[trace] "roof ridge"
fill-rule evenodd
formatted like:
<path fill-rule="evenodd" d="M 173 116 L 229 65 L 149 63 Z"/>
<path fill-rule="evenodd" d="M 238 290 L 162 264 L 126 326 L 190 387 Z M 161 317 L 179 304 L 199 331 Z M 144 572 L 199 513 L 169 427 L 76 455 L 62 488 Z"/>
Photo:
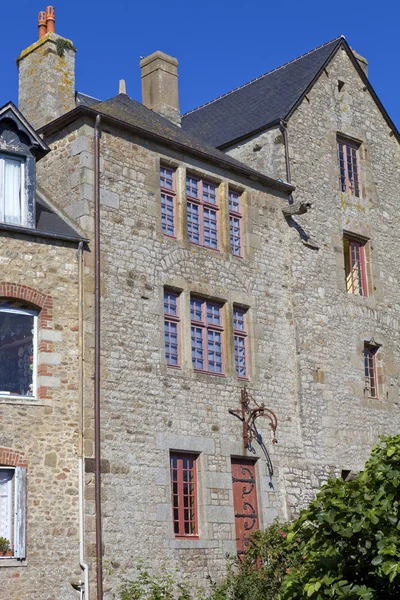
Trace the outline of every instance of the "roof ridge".
<path fill-rule="evenodd" d="M 345 35 L 341 35 L 321 45 L 286 63 L 275 68 L 236 88 L 224 94 L 189 111 L 183 114 L 182 117 L 184 117 L 197 111 L 241 89 L 283 68 L 284 68 L 293 63 L 332 43 L 341 39 L 345 39 Z"/>

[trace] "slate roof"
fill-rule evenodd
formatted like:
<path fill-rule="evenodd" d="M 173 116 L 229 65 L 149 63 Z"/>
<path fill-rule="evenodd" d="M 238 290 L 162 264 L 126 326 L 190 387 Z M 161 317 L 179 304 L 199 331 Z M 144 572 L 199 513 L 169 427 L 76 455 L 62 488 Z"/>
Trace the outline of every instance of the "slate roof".
<path fill-rule="evenodd" d="M 77 91 L 75 93 L 75 102 L 76 106 L 82 105 L 89 106 L 96 104 L 97 104 L 102 101 L 101 100 L 88 95 Z"/>
<path fill-rule="evenodd" d="M 336 50 L 344 38 L 340 37 L 258 78 L 227 94 L 184 115 L 182 121 L 182 127 L 186 131 L 203 138 L 216 147 L 220 147 L 228 143 L 246 136 L 282 119 L 286 119 L 289 112 L 329 58 Z"/>
<path fill-rule="evenodd" d="M 347 51 L 348 55 L 375 101 L 384 118 L 399 140 L 399 133 L 353 54 L 345 38 L 341 36 L 274 70 L 184 115 L 182 119 L 182 128 L 187 132 L 202 137 L 210 144 L 218 148 L 226 148 L 231 144 L 268 128 L 282 120 L 288 120 L 327 64 L 341 46 Z"/>
<path fill-rule="evenodd" d="M 45 234 L 52 234 L 61 238 L 62 239 L 67 238 L 71 238 L 71 240 L 84 241 L 86 240 L 72 227 L 68 223 L 52 210 L 52 208 L 48 205 L 44 199 L 37 195 L 36 198 L 36 231 Z"/>
<path fill-rule="evenodd" d="M 104 115 L 117 126 L 124 128 L 129 127 L 140 135 L 154 139 L 162 143 L 206 160 L 211 163 L 234 171 L 257 180 L 264 184 L 289 194 L 294 188 L 290 184 L 266 176 L 211 146 L 201 138 L 197 137 L 177 126 L 167 119 L 136 101 L 125 94 L 120 94 L 103 102 L 89 106 L 82 103 L 76 108 L 41 128 L 39 132 L 46 136 L 78 118 L 84 114 L 89 115 L 93 118 L 99 113 Z"/>

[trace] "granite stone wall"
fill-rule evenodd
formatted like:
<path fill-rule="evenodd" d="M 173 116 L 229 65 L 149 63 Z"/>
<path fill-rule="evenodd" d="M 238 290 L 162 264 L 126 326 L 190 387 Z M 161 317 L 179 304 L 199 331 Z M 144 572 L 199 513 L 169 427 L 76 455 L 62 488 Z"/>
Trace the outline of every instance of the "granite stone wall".
<path fill-rule="evenodd" d="M 329 474 L 361 469 L 379 435 L 397 433 L 399 429 L 399 322 L 398 281 L 399 259 L 396 217 L 400 189 L 399 172 L 399 146 L 377 106 L 344 50 L 340 50 L 290 119 L 288 125 L 290 162 L 296 199 L 313 204 L 306 214 L 288 219 L 290 235 L 290 262 L 293 310 L 295 320 L 298 390 L 301 436 L 306 454 L 304 470 L 288 472 L 285 476 L 307 491 L 302 501 L 297 497 L 288 498 L 294 510 L 302 506 Z M 346 292 L 343 233 L 359 236 L 366 241 L 368 297 L 355 296 Z M 359 142 L 360 199 L 339 191 L 339 173 L 337 157 L 337 135 Z M 364 343 L 373 339 L 380 347 L 377 354 L 377 375 L 379 382 L 379 399 L 370 399 L 364 388 Z M 257 141 L 253 139 L 243 145 L 243 150 L 233 149 L 229 153 L 246 162 Z M 268 148 L 257 153 L 264 156 L 264 173 L 275 166 Z M 281 178 L 286 175 L 282 162 Z M 260 134 L 261 144 L 266 134 Z"/>
<path fill-rule="evenodd" d="M 397 298 L 399 261 L 395 219 L 399 187 L 397 142 L 348 58 L 340 51 L 288 122 L 290 160 L 296 199 L 313 204 L 307 214 L 285 219 L 282 212 L 288 198 L 205 162 L 104 124 L 101 142 L 101 218 L 102 276 L 101 365 L 103 526 L 105 557 L 105 598 L 115 598 L 121 573 L 132 577 L 138 557 L 156 569 L 163 561 L 177 568 L 194 583 L 203 584 L 208 574 L 217 579 L 225 573 L 225 554 L 235 552 L 235 528 L 230 459 L 243 454 L 241 423 L 227 411 L 239 406 L 240 392 L 246 382 L 255 397 L 278 414 L 278 445 L 272 447 L 268 422 L 260 425 L 274 464 L 274 489 L 270 488 L 264 455 L 255 454 L 261 528 L 278 516 L 285 519 L 295 516 L 330 476 L 361 468 L 379 434 L 398 432 L 399 303 Z M 48 195 L 92 238 L 94 184 L 92 123 L 82 120 L 46 140 L 53 150 L 38 163 L 38 181 Z M 223 302 L 226 372 L 221 378 L 192 371 L 189 302 L 191 293 Z M 169 463 L 169 451 L 188 451 L 198 455 L 199 539 L 176 539 L 173 533 Z M 217 182 L 221 202 L 219 211 L 221 247 L 218 252 L 190 244 L 186 227 L 185 173 L 190 172 Z M 85 253 L 84 299 L 85 303 L 85 456 L 93 459 L 93 252 Z M 278 128 L 233 147 L 229 153 L 266 173 L 286 180 L 283 140 Z M 343 248 L 343 231 L 368 239 L 369 297 L 359 297 L 346 293 Z M 163 330 L 163 291 L 165 286 L 180 293 L 182 368 L 170 370 L 165 363 Z M 362 193 L 359 199 L 339 192 L 336 142 L 338 134 L 358 140 Z M 177 168 L 177 239 L 167 238 L 162 234 L 159 181 L 159 162 Z M 248 308 L 250 381 L 239 381 L 234 370 L 232 304 Z M 243 193 L 245 258 L 234 258 L 229 251 L 227 192 L 229 185 Z M 91 563 L 92 583 L 95 563 L 94 475 L 91 460 L 86 461 L 86 555 Z M 372 339 L 378 344 L 379 399 L 368 398 L 364 389 L 363 346 Z M 12 440 L 14 450 L 37 456 L 44 451 L 22 447 Z M 58 444 L 59 432 L 51 431 L 46 439 Z M 66 429 L 72 435 L 67 412 L 63 417 Z M 72 503 L 65 513 L 77 519 Z M 69 339 L 64 352 L 69 352 L 76 342 Z M 60 266 L 52 286 L 64 271 Z M 57 252 L 46 264 L 59 260 Z"/>
<path fill-rule="evenodd" d="M 50 242 L 3 232 L 0 237 L 0 259 L 2 274 L 8 283 L 0 283 L 0 295 L 38 310 L 38 393 L 36 398 L 13 399 L 0 396 L 0 466 L 27 466 L 27 497 L 26 560 L 0 559 L 0 585 L 10 600 L 42 600 L 75 599 L 77 594 L 70 584 L 80 579 L 78 535 L 78 467 L 77 452 L 78 430 L 78 305 L 77 250 L 62 243 Z"/>
<path fill-rule="evenodd" d="M 272 448 L 268 422 L 260 425 L 274 460 L 274 489 L 270 489 L 265 458 L 257 453 L 259 519 L 263 527 L 279 515 L 288 518 L 288 496 L 303 495 L 296 482 L 282 477 L 284 470 L 304 466 L 304 454 L 299 433 L 296 399 L 297 386 L 287 225 L 281 211 L 288 199 L 215 167 L 105 126 L 101 139 L 102 349 L 102 455 L 108 467 L 102 477 L 105 559 L 114 566 L 114 574 L 106 576 L 105 588 L 110 597 L 115 593 L 119 573 L 133 574 L 135 561 L 140 557 L 156 568 L 162 560 L 179 567 L 185 575 L 203 585 L 207 574 L 219 579 L 226 570 L 225 554 L 236 552 L 230 457 L 243 455 L 241 423 L 227 411 L 239 407 L 240 390 L 246 382 L 255 397 L 277 412 L 279 445 Z M 87 123 L 62 133 L 50 142 L 54 149 L 39 165 L 42 186 L 52 190 L 70 216 L 79 205 L 84 213 L 75 216 L 90 237 L 93 227 L 93 133 Z M 194 373 L 191 362 L 189 301 L 191 293 L 220 300 L 224 305 L 225 377 Z M 173 450 L 196 452 L 199 457 L 199 540 L 178 540 L 173 535 L 168 453 Z M 219 183 L 221 252 L 217 252 L 190 244 L 186 228 L 185 173 L 190 172 Z M 180 291 L 182 369 L 169 369 L 165 363 L 163 329 L 163 286 Z M 162 234 L 159 180 L 160 161 L 177 169 L 177 239 L 169 239 Z M 232 308 L 234 303 L 248 308 L 250 381 L 239 381 L 234 369 Z M 227 194 L 229 185 L 242 192 L 245 254 L 241 260 L 230 254 Z M 94 557 L 94 474 L 87 473 L 86 497 L 88 554 Z M 86 324 L 87 392 L 90 388 L 93 327 L 88 310 Z M 89 307 L 92 257 L 86 254 L 86 300 Z M 89 458 L 93 451 L 93 422 L 87 422 L 86 451 Z M 72 180 L 79 183 L 66 195 L 65 186 Z M 60 170 L 60 156 L 70 167 Z"/>

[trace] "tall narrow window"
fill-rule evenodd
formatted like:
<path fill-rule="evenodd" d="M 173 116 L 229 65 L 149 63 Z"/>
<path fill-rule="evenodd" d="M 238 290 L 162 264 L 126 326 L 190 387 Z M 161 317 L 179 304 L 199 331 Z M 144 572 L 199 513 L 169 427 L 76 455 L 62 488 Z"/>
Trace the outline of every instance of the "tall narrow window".
<path fill-rule="evenodd" d="M 217 250 L 219 249 L 218 232 L 218 199 L 217 188 L 214 184 L 192 176 L 188 175 L 186 179 L 187 205 L 187 222 L 189 239 L 192 243 Z"/>
<path fill-rule="evenodd" d="M 230 240 L 231 251 L 233 255 L 241 257 L 243 255 L 242 240 L 242 220 L 241 197 L 238 193 L 230 189 L 228 193 L 229 209 Z"/>
<path fill-rule="evenodd" d="M 246 310 L 233 306 L 233 313 L 234 335 L 234 346 L 235 366 L 238 377 L 243 378 L 248 378 L 247 355 L 247 337 L 246 314 Z"/>
<path fill-rule="evenodd" d="M 176 237 L 176 174 L 175 170 L 161 165 L 160 170 L 161 205 L 162 228 L 165 235 L 172 237 Z"/>
<path fill-rule="evenodd" d="M 376 356 L 378 348 L 369 344 L 365 343 L 364 346 L 364 364 L 365 386 L 365 392 L 368 397 L 373 398 L 377 398 L 378 396 L 377 378 L 376 371 Z"/>
<path fill-rule="evenodd" d="M 190 303 L 191 315 L 192 364 L 195 370 L 216 374 L 223 374 L 223 334 L 222 305 L 218 303 L 201 299 L 192 296 Z"/>
<path fill-rule="evenodd" d="M 11 224 L 18 225 L 23 224 L 25 208 L 23 202 L 24 165 L 24 161 L 10 156 L 0 155 L 0 221 Z"/>
<path fill-rule="evenodd" d="M 368 290 L 366 270 L 365 250 L 366 242 L 358 240 L 345 236 L 343 240 L 344 257 L 345 265 L 346 288 L 348 293 L 363 296 L 368 296 Z"/>
<path fill-rule="evenodd" d="M 165 353 L 167 365 L 171 367 L 180 367 L 179 344 L 179 323 L 180 319 L 179 314 L 179 294 L 166 290 L 164 293 L 164 329 Z"/>
<path fill-rule="evenodd" d="M 36 378 L 36 345 L 37 313 L 33 311 L 15 307 L 11 305 L 0 303 L 0 395 L 19 396 L 35 396 Z"/>
<path fill-rule="evenodd" d="M 196 456 L 189 454 L 171 453 L 170 458 L 170 466 L 172 497 L 173 519 L 174 532 L 176 537 L 197 537 L 198 533 L 197 501 L 196 462 Z"/>
<path fill-rule="evenodd" d="M 338 139 L 337 146 L 338 144 L 338 157 L 340 176 L 339 180 L 340 184 L 340 191 L 359 197 L 360 195 L 358 160 L 358 151 L 359 145 L 348 140 L 342 139 Z"/>

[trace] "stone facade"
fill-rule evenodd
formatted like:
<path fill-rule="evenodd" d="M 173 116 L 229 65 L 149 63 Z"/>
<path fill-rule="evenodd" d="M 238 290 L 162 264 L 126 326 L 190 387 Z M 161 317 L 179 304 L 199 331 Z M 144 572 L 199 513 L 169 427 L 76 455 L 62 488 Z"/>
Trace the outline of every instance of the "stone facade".
<path fill-rule="evenodd" d="M 61 242 L 46 243 L 42 240 L 2 232 L 0 236 L 0 259 L 3 277 L 7 277 L 8 283 L 0 282 L 0 297 L 16 300 L 38 309 L 40 318 L 38 335 L 39 341 L 39 370 L 37 399 L 15 399 L 0 397 L 0 465 L 5 466 L 25 466 L 27 471 L 27 528 L 26 561 L 0 559 L 0 585 L 7 590 L 7 598 L 53 599 L 64 598 L 73 600 L 77 596 L 70 583 L 80 580 L 78 541 L 78 474 L 77 451 L 79 414 L 78 391 L 78 283 L 77 249 Z"/>
<path fill-rule="evenodd" d="M 102 309 L 102 401 L 103 457 L 108 464 L 102 480 L 103 493 L 105 559 L 117 567 L 105 587 L 114 591 L 119 572 L 131 573 L 138 557 L 155 566 L 167 560 L 202 585 L 208 572 L 216 579 L 224 573 L 226 552 L 235 552 L 235 523 L 232 492 L 230 457 L 243 455 L 241 425 L 227 410 L 239 407 L 240 389 L 247 382 L 258 399 L 268 399 L 268 406 L 280 414 L 279 446 L 273 449 L 275 473 L 274 490 L 270 490 L 265 461 L 258 460 L 260 521 L 264 527 L 278 515 L 288 518 L 285 483 L 280 484 L 279 471 L 304 460 L 297 424 L 295 398 L 294 337 L 290 289 L 286 223 L 281 210 L 287 202 L 285 197 L 209 165 L 191 161 L 189 157 L 104 126 L 101 145 Z M 55 198 L 69 214 L 81 207 L 77 220 L 91 234 L 93 215 L 93 175 L 91 164 L 93 133 L 88 124 L 77 123 L 75 129 L 61 132 L 47 142 L 55 149 L 40 162 L 38 173 L 43 187 L 61 195 Z M 220 300 L 224 305 L 226 368 L 224 377 L 194 373 L 191 363 L 189 298 L 191 293 Z M 172 528 L 169 473 L 169 452 L 175 450 L 198 453 L 199 482 L 200 540 L 175 539 Z M 219 183 L 221 222 L 221 253 L 190 245 L 186 231 L 185 175 L 187 171 Z M 181 303 L 182 369 L 167 368 L 163 345 L 163 287 L 179 290 Z M 168 239 L 162 234 L 160 203 L 159 170 L 160 162 L 177 168 L 178 239 Z M 250 335 L 250 381 L 239 382 L 235 373 L 233 353 L 232 304 L 248 307 Z M 228 247 L 227 186 L 243 191 L 245 259 L 232 257 Z M 93 515 L 93 474 L 87 474 L 86 504 L 88 515 Z M 94 522 L 88 519 L 93 529 L 87 532 L 87 544 L 94 544 Z M 86 451 L 89 456 L 93 453 L 92 437 L 87 435 Z M 67 180 L 81 182 L 65 195 Z M 89 341 L 85 364 L 94 364 Z M 93 325 L 89 320 L 85 336 L 89 340 Z M 88 422 L 88 432 L 93 431 L 93 423 Z M 269 443 L 268 427 L 263 430 Z M 85 194 L 87 202 L 80 204 Z"/>
<path fill-rule="evenodd" d="M 322 463 L 329 465 L 328 471 L 360 470 L 379 435 L 397 433 L 399 429 L 399 309 L 396 274 L 399 267 L 398 246 L 394 220 L 400 188 L 399 175 L 399 145 L 345 51 L 340 50 L 289 120 L 288 127 L 290 164 L 296 199 L 313 205 L 310 211 L 288 220 L 294 318 L 296 325 L 296 344 L 300 422 L 307 464 L 311 479 L 302 486 L 306 496 L 296 501 L 301 507 L 320 478 L 315 476 Z M 343 246 L 343 232 L 361 236 L 368 241 L 367 267 L 370 283 L 369 298 L 346 293 Z M 359 153 L 361 197 L 357 198 L 339 191 L 339 172 L 337 162 L 337 135 L 356 140 L 360 143 Z M 272 167 L 276 177 L 286 177 L 284 154 L 278 172 L 275 161 L 271 163 L 271 150 L 266 133 L 228 151 L 236 158 L 255 163 L 259 169 L 269 173 Z M 365 397 L 363 375 L 363 344 L 372 338 L 380 345 L 378 368 L 382 383 L 378 400 Z M 255 154 L 254 147 L 258 139 L 262 149 Z M 269 134 L 274 139 L 276 129 Z"/>
<path fill-rule="evenodd" d="M 282 209 L 288 206 L 287 194 L 235 171 L 153 138 L 103 120 L 100 151 L 101 249 L 101 331 L 102 491 L 104 558 L 104 587 L 107 600 L 118 597 L 120 575 L 133 576 L 138 559 L 156 569 L 164 562 L 179 569 L 194 584 L 205 585 L 207 574 L 216 580 L 224 575 L 226 553 L 236 553 L 235 516 L 230 458 L 244 456 L 241 424 L 228 410 L 238 408 L 243 385 L 278 416 L 278 444 L 273 446 L 267 420 L 259 425 L 271 456 L 275 472 L 271 489 L 265 458 L 258 446 L 251 456 L 256 462 L 259 526 L 267 526 L 276 517 L 292 519 L 330 476 L 361 468 L 379 434 L 398 432 L 399 354 L 398 252 L 394 226 L 398 193 L 399 146 L 347 55 L 339 51 L 288 122 L 289 154 L 296 199 L 313 206 L 306 214 L 285 218 Z M 80 579 L 78 521 L 79 387 L 83 389 L 85 478 L 85 558 L 89 561 L 93 598 L 95 593 L 94 415 L 93 410 L 94 321 L 93 302 L 94 116 L 85 115 L 45 136 L 51 151 L 37 165 L 37 182 L 58 208 L 78 225 L 90 241 L 84 256 L 83 300 L 84 380 L 79 382 L 78 271 L 76 247 L 4 233 L 0 256 L 9 283 L 44 297 L 35 303 L 49 310 L 42 339 L 52 361 L 41 360 L 49 391 L 36 401 L 1 402 L 0 461 L 13 460 L 28 467 L 27 561 L 4 569 L 0 558 L 0 577 L 12 581 L 9 599 L 76 598 L 71 583 Z M 221 302 L 224 331 L 224 376 L 194 372 L 191 355 L 190 294 Z M 173 450 L 197 455 L 199 539 L 175 537 L 173 530 L 169 457 Z M 191 244 L 187 233 L 186 173 L 207 179 L 218 186 L 220 250 L 216 251 Z M 228 149 L 228 153 L 267 175 L 287 179 L 282 131 L 277 127 Z M 360 297 L 346 293 L 343 248 L 343 231 L 368 239 L 369 297 Z M 360 141 L 361 198 L 338 192 L 337 134 Z M 168 368 L 164 348 L 164 288 L 179 293 L 181 368 Z M 176 239 L 162 234 L 159 164 L 176 169 Z M 245 382 L 236 376 L 233 348 L 233 305 L 247 309 L 249 376 Z M 229 246 L 228 188 L 242 193 L 244 258 L 232 256 Z M 372 338 L 379 346 L 379 399 L 368 398 L 364 393 L 363 347 Z M 13 295 L 5 285 L 3 295 Z"/>

